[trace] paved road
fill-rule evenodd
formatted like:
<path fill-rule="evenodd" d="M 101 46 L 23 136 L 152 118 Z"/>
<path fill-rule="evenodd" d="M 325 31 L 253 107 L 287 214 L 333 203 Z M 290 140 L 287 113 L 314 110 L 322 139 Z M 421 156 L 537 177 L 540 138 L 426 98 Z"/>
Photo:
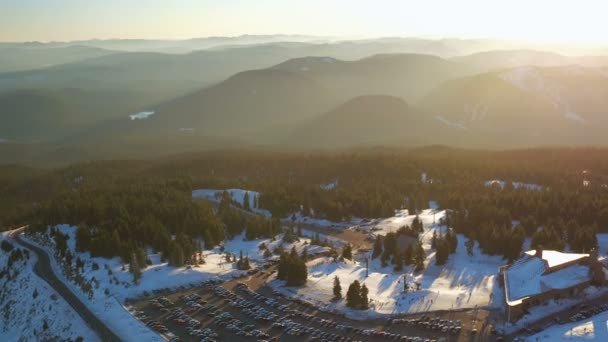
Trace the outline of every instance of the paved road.
<path fill-rule="evenodd" d="M 75 311 L 100 338 L 104 342 L 108 341 L 111 342 L 122 340 L 116 335 L 88 309 L 76 295 L 57 277 L 52 268 L 49 256 L 44 250 L 38 247 L 24 241 L 19 236 L 23 228 L 10 232 L 10 237 L 16 242 L 22 246 L 36 253 L 38 260 L 34 267 L 34 273 L 49 284 L 58 294 L 62 296 Z"/>

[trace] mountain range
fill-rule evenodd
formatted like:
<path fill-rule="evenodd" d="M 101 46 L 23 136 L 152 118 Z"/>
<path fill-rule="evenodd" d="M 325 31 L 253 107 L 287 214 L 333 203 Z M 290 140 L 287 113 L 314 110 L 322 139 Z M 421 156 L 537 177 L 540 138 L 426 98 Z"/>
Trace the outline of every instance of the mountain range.
<path fill-rule="evenodd" d="M 211 38 L 198 41 L 176 41 L 176 46 L 206 49 L 181 53 L 142 52 L 168 46 L 166 41 L 112 41 L 36 44 L 0 44 L 0 51 L 12 51 L 0 58 L 0 75 L 0 152 L 15 159 L 14 149 L 44 152 L 73 150 L 76 155 L 102 151 L 110 158 L 118 148 L 125 157 L 132 153 L 174 153 L 230 144 L 251 144 L 305 148 L 337 148 L 367 145 L 420 145 L 443 144 L 471 147 L 496 148 L 547 145 L 607 145 L 603 132 L 608 126 L 605 113 L 608 103 L 608 56 L 566 56 L 550 51 L 513 49 L 507 50 L 474 51 L 493 42 L 484 41 L 389 39 L 350 41 L 331 41 L 317 37 L 247 36 L 238 38 Z M 438 53 L 420 54 L 424 46 Z M 457 55 L 456 51 L 472 51 L 471 55 Z"/>

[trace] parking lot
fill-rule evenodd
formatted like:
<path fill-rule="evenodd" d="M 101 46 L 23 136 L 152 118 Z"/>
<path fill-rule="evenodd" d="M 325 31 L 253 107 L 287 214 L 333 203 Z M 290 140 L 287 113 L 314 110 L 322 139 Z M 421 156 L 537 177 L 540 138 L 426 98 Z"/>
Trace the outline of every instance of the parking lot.
<path fill-rule="evenodd" d="M 264 283 L 271 277 L 272 268 L 264 271 L 257 270 L 247 277 L 223 282 L 207 281 L 191 288 L 182 288 L 172 292 L 158 293 L 131 303 L 137 318 L 169 339 L 184 341 L 220 341 L 240 339 L 250 340 L 311 341 L 381 341 L 390 340 L 413 341 L 486 341 L 494 339 L 486 325 L 481 325 L 486 318 L 483 312 L 468 313 L 456 312 L 439 315 L 435 314 L 419 315 L 391 319 L 360 321 L 354 321 L 335 314 L 320 311 L 311 305 L 283 297 Z"/>

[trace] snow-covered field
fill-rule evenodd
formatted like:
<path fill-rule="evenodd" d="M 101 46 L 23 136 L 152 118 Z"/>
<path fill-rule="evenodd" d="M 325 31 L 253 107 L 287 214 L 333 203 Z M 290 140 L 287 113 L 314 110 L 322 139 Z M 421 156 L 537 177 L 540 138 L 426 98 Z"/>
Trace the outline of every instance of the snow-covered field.
<path fill-rule="evenodd" d="M 460 235 L 456 253 L 451 255 L 447 264 L 440 266 L 435 266 L 435 252 L 430 248 L 433 231 L 445 230 L 444 226 L 439 225 L 440 219 L 445 216 L 445 211 L 426 209 L 419 216 L 424 226 L 424 231 L 421 235 L 422 244 L 426 253 L 425 270 L 419 273 L 413 273 L 413 266 L 406 267 L 404 272 L 394 273 L 392 264 L 382 269 L 379 258 L 370 261 L 369 274 L 366 278 L 366 263 L 354 261 L 336 262 L 329 258 L 321 258 L 309 262 L 309 275 L 306 287 L 296 288 L 285 288 L 282 281 L 273 281 L 271 285 L 282 292 L 311 302 L 326 310 L 346 312 L 350 316 L 361 318 L 398 313 L 413 313 L 434 310 L 458 309 L 501 305 L 502 293 L 498 286 L 494 286 L 498 267 L 505 263 L 501 258 L 484 255 L 475 246 L 473 256 L 467 254 L 465 246 L 465 238 Z M 369 297 L 372 301 L 370 310 L 364 314 L 346 309 L 344 301 L 331 303 L 333 282 L 335 275 L 340 279 L 344 295 L 350 283 L 357 280 L 369 288 Z M 378 234 L 395 231 L 401 226 L 410 224 L 416 216 L 407 214 L 407 210 L 397 211 L 396 216 L 378 222 Z M 415 282 L 420 283 L 420 289 L 403 292 L 403 284 L 404 274 L 412 289 Z"/>
<path fill-rule="evenodd" d="M 35 253 L 30 252 L 29 260 L 15 262 L 7 274 L 0 277 L 0 308 L 2 316 L 0 323 L 0 341 L 43 341 L 57 340 L 61 341 L 74 340 L 80 336 L 86 341 L 99 341 L 97 335 L 87 327 L 85 323 L 63 298 L 56 293 L 48 284 L 33 273 L 33 267 L 37 259 Z M 10 254 L 0 250 L 0 268 L 5 269 Z M 44 330 L 44 321 L 48 327 Z M 0 241 L 5 237 L 1 236 Z M 13 244 L 17 249 L 17 244 Z"/>

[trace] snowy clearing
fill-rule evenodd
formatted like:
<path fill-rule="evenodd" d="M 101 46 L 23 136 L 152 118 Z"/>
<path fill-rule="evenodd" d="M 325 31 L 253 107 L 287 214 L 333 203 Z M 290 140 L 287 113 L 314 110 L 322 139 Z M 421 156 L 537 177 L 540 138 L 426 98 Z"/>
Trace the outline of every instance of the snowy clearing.
<path fill-rule="evenodd" d="M 506 263 L 499 257 L 483 255 L 476 246 L 472 257 L 466 253 L 465 238 L 458 234 L 458 247 L 456 253 L 451 255 L 446 265 L 435 266 L 435 253 L 431 248 L 431 240 L 434 231 L 445 230 L 445 226 L 440 226 L 439 222 L 446 212 L 428 209 L 422 211 L 419 216 L 424 226 L 424 231 L 421 235 L 422 244 L 426 254 L 425 269 L 419 273 L 413 273 L 413 266 L 407 266 L 403 272 L 394 273 L 392 264 L 382 269 L 379 258 L 369 261 L 369 276 L 366 277 L 365 262 L 351 261 L 335 262 L 330 258 L 321 258 L 307 262 L 309 273 L 306 287 L 292 288 L 283 287 L 283 282 L 275 280 L 270 284 L 276 289 L 288 295 L 298 297 L 319 306 L 323 310 L 344 312 L 350 317 L 362 319 L 400 313 L 413 313 L 437 310 L 459 309 L 500 305 L 502 299 L 501 288 L 494 286 L 498 267 Z M 355 279 L 368 286 L 371 303 L 369 311 L 358 311 L 347 308 L 344 301 L 331 302 L 334 276 L 339 276 L 344 292 Z M 407 210 L 400 210 L 395 217 L 384 219 L 378 225 L 380 234 L 395 231 L 402 225 L 411 224 L 415 216 L 407 214 Z M 403 292 L 403 284 L 404 274 L 411 289 L 407 293 Z M 420 284 L 420 290 L 413 290 L 415 282 Z M 492 298 L 496 298 L 499 303 L 495 304 Z"/>

